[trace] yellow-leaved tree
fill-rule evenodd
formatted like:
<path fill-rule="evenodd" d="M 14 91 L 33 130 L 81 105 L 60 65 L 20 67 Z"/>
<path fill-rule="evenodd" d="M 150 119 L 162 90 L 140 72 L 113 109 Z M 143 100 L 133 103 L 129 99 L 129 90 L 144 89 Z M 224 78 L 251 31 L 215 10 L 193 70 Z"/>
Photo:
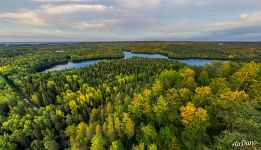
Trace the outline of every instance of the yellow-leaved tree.
<path fill-rule="evenodd" d="M 193 122 L 194 119 L 198 119 L 203 122 L 207 120 L 208 119 L 208 115 L 206 110 L 202 108 L 201 107 L 197 108 L 195 106 L 192 102 L 188 102 L 186 106 L 183 106 L 180 108 L 182 120 L 183 125 L 187 126 L 188 125 L 192 122 Z"/>
<path fill-rule="evenodd" d="M 128 137 L 130 138 L 134 135 L 135 131 L 135 124 L 131 118 L 130 117 L 128 113 L 123 113 L 123 119 L 122 123 L 123 123 L 124 130 L 123 130 Z"/>
<path fill-rule="evenodd" d="M 208 115 L 206 110 L 202 108 L 201 107 L 197 108 L 195 106 L 192 102 L 188 102 L 186 106 L 183 106 L 180 108 L 182 120 L 182 123 L 185 127 L 183 131 L 182 132 L 182 138 L 181 138 L 184 145 L 185 149 L 205 149 L 203 142 L 208 140 L 207 128 L 209 127 L 208 119 Z"/>

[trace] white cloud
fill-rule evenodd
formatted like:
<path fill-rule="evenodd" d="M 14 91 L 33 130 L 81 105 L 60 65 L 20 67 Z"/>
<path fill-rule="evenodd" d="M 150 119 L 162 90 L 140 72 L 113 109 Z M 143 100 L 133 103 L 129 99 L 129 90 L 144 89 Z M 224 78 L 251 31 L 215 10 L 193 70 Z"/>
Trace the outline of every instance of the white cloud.
<path fill-rule="evenodd" d="M 241 20 L 254 21 L 254 22 L 259 21 L 261 21 L 261 11 L 258 12 L 248 13 L 241 14 L 240 17 Z"/>
<path fill-rule="evenodd" d="M 4 13 L 0 13 L 0 18 L 10 21 L 20 22 L 22 23 L 34 25 L 45 25 L 46 23 L 46 21 L 37 14 L 37 13 L 29 11 L 20 11 L 20 12 Z"/>
<path fill-rule="evenodd" d="M 1 30 L 0 29 L 0 34 L 8 34 L 8 32 Z"/>
<path fill-rule="evenodd" d="M 261 12 L 255 12 L 251 13 L 244 13 L 240 15 L 238 19 L 231 20 L 217 21 L 209 22 L 207 26 L 209 26 L 209 28 L 211 28 L 215 30 L 230 29 L 244 27 L 248 27 L 260 25 L 261 27 Z"/>
<path fill-rule="evenodd" d="M 159 6 L 160 6 L 161 0 L 115 0 L 118 5 L 124 8 L 131 9 L 138 9 L 136 8 L 146 10 L 151 8 L 155 8 Z"/>
<path fill-rule="evenodd" d="M 100 28 L 104 28 L 105 26 L 105 24 L 103 23 L 94 23 L 80 22 L 82 23 L 78 23 L 77 26 L 79 28 L 91 29 Z"/>
<path fill-rule="evenodd" d="M 70 4 L 58 5 L 54 5 L 48 4 L 50 5 L 44 5 L 40 7 L 41 12 L 48 14 L 67 14 L 83 12 L 103 12 L 107 10 L 112 8 L 112 6 L 108 6 L 97 4 Z"/>
<path fill-rule="evenodd" d="M 98 30 L 103 29 L 107 30 L 110 29 L 116 29 L 120 27 L 120 23 L 122 23 L 118 20 L 114 20 L 113 19 L 109 20 L 103 20 L 91 22 L 81 22 L 77 23 L 74 25 L 71 26 L 75 26 L 80 29 L 100 29 Z"/>
<path fill-rule="evenodd" d="M 221 35 L 229 34 L 226 36 L 232 36 L 233 34 L 240 33 L 244 34 L 243 33 L 244 31 L 246 35 L 247 34 L 254 31 L 250 30 L 254 27 L 255 28 L 259 26 L 261 27 L 261 12 L 255 12 L 251 13 L 246 13 L 239 15 L 239 17 L 235 19 L 217 20 L 193 20 L 195 21 L 189 20 L 181 21 L 170 23 L 164 23 L 151 29 L 151 31 L 160 32 L 158 33 L 169 35 L 174 35 L 174 36 L 190 38 L 205 36 L 212 36 L 210 35 L 214 33 L 217 34 L 223 34 Z M 257 29 L 252 29 L 255 30 Z"/>
<path fill-rule="evenodd" d="M 56 2 L 86 2 L 86 0 L 32 0 L 32 1 L 45 3 Z M 88 1 L 89 0 L 87 0 L 87 1 Z"/>
<path fill-rule="evenodd" d="M 212 0 L 195 0 L 197 1 L 193 0 L 174 0 L 169 2 L 171 3 L 173 7 L 184 7 L 197 6 L 201 6 L 209 4 L 214 1 Z"/>
<path fill-rule="evenodd" d="M 33 32 L 34 27 L 37 29 L 37 34 L 45 33 L 51 36 L 63 34 L 55 31 L 58 30 L 68 34 L 68 38 L 74 33 L 74 39 L 83 33 L 91 39 L 94 35 L 91 36 L 90 33 L 94 33 L 100 36 L 102 41 L 103 34 L 108 34 L 108 39 L 111 34 L 115 33 L 115 40 L 119 34 L 119 40 L 124 35 L 126 39 L 131 36 L 138 39 L 146 38 L 155 39 L 175 39 L 181 39 L 208 36 L 212 34 L 224 33 L 231 34 L 238 34 L 240 32 L 254 32 L 258 30 L 258 26 L 261 26 L 261 0 L 183 0 L 30 0 L 23 4 L 26 1 L 13 0 L 20 3 L 9 8 L 10 1 L 2 4 L 4 9 L 0 9 L 0 28 L 5 27 L 4 31 L 7 33 L 15 33 L 19 32 L 13 28 L 23 26 L 23 30 L 27 33 Z M 246 9 L 250 11 L 255 11 L 257 12 L 243 13 Z M 39 25 L 48 24 L 48 28 Z M 33 26 L 27 24 L 38 25 Z M 241 31 L 243 27 L 245 31 Z M 240 34 L 243 36 L 247 34 Z"/>

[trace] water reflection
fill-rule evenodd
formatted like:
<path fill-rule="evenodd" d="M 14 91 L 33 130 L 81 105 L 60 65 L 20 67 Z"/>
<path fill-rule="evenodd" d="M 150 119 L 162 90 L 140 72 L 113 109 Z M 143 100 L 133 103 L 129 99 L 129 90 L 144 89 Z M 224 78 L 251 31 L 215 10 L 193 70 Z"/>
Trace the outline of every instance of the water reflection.
<path fill-rule="evenodd" d="M 154 58 L 168 59 L 170 60 L 177 61 L 185 63 L 189 65 L 201 66 L 206 64 L 210 64 L 215 61 L 219 61 L 221 60 L 205 59 L 172 59 L 167 57 L 167 56 L 160 54 L 152 54 L 134 53 L 125 51 L 124 54 L 124 59 L 126 59 L 134 57 Z M 62 63 L 51 67 L 45 70 L 44 71 L 44 72 L 57 71 L 63 70 L 66 69 L 77 68 L 81 68 L 90 65 L 95 64 L 103 59 L 96 59 L 94 60 L 87 60 L 76 62 L 70 61 L 66 63 Z"/>

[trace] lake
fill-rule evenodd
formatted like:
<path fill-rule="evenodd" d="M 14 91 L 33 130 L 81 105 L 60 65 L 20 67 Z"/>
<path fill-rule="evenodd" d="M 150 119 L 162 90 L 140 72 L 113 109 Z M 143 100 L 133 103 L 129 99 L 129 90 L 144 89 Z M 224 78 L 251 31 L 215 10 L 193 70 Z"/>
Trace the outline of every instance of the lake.
<path fill-rule="evenodd" d="M 192 59 L 194 58 L 188 59 L 172 59 L 167 57 L 167 56 L 160 54 L 149 54 L 139 53 L 135 53 L 124 51 L 124 59 L 126 59 L 134 57 L 154 58 L 159 58 L 182 62 L 192 66 L 194 65 L 197 66 L 201 66 L 206 64 L 210 64 L 215 61 L 222 61 L 222 60 L 204 59 Z M 59 71 L 61 70 L 75 68 L 81 68 L 90 65 L 95 64 L 99 62 L 104 59 L 96 59 L 92 60 L 87 60 L 75 62 L 73 61 L 69 61 L 65 63 L 61 63 L 53 66 L 44 70 L 43 72 Z"/>

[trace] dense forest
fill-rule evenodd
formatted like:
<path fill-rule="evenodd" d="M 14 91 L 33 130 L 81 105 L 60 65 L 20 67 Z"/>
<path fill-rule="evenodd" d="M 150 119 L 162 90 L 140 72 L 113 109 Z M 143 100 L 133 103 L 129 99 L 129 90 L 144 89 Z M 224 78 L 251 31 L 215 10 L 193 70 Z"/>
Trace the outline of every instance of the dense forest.
<path fill-rule="evenodd" d="M 232 145 L 237 141 L 254 141 L 255 144 L 242 146 L 241 149 L 259 149 L 261 136 L 261 66 L 260 61 L 261 43 L 176 42 L 117 42 L 115 43 L 81 43 L 50 45 L 46 44 L 34 45 L 0 46 L 0 149 L 41 149 L 54 150 L 58 149 L 93 150 L 101 150 L 105 149 L 116 150 L 132 149 L 137 150 L 196 150 L 213 149 L 222 150 L 238 148 Z M 120 59 L 123 55 L 122 50 L 144 53 L 160 53 L 175 58 L 211 58 L 237 60 L 223 63 L 215 63 L 199 67 L 191 66 L 181 63 L 164 59 L 133 58 L 127 59 Z M 45 73 L 40 71 L 41 69 L 54 64 L 71 60 L 95 59 L 96 58 L 120 58 L 118 59 L 106 59 L 94 65 L 78 69 L 70 69 Z"/>

